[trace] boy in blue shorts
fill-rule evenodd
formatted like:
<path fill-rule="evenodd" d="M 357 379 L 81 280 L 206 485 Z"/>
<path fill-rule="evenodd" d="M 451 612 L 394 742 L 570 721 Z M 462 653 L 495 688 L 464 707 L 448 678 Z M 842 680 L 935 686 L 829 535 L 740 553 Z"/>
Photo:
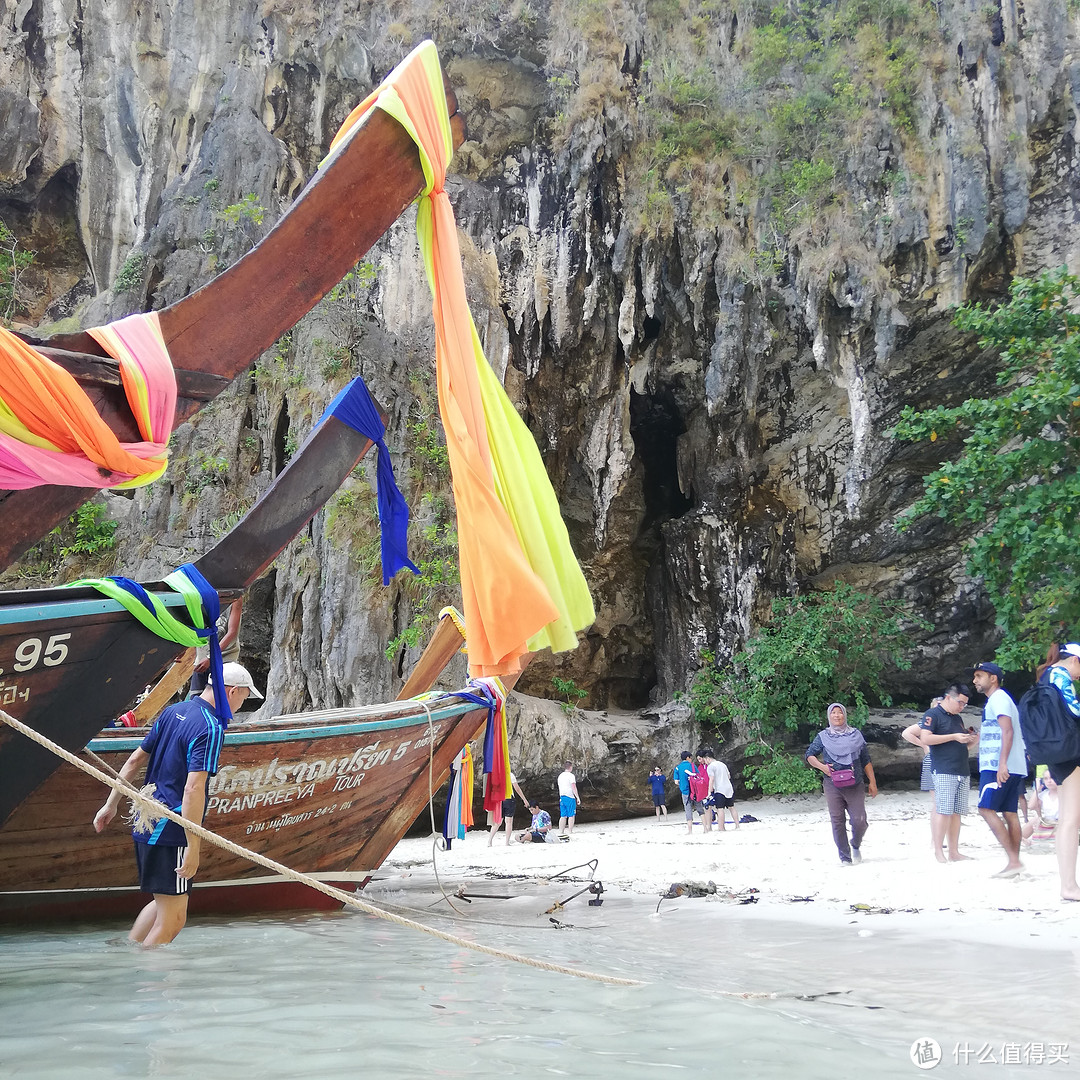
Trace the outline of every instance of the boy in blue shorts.
<path fill-rule="evenodd" d="M 1018 803 L 1027 773 L 1025 746 L 1019 722 L 1018 709 L 1011 697 L 1001 686 L 1002 668 L 993 662 L 983 662 L 976 666 L 972 680 L 977 691 L 986 695 L 979 741 L 979 812 L 1005 851 L 1008 859 L 1006 867 L 992 876 L 1000 878 L 1016 877 L 1023 867 L 1019 857 L 1022 834 L 1018 813 Z"/>

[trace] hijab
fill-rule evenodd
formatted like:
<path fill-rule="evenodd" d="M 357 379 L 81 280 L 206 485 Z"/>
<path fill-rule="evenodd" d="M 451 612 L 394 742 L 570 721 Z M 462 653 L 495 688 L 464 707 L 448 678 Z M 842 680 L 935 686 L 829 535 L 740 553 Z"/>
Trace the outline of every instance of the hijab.
<path fill-rule="evenodd" d="M 865 745 L 865 739 L 860 731 L 848 725 L 846 708 L 840 703 L 836 702 L 829 705 L 826 711 L 826 718 L 828 725 L 820 734 L 824 749 L 834 761 L 842 765 L 851 765 L 856 761 Z M 833 727 L 828 721 L 832 710 L 839 707 L 844 715 L 844 724 L 839 727 Z"/>

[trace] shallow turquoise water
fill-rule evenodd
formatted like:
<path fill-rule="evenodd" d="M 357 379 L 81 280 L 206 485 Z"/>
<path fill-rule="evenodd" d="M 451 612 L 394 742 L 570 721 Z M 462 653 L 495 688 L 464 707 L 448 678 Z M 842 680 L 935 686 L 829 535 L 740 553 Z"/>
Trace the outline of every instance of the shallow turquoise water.
<path fill-rule="evenodd" d="M 691 1076 L 825 1078 L 863 1073 L 877 1077 L 920 1076 L 907 1057 L 911 1039 L 939 1028 L 940 1041 L 953 1030 L 943 1023 L 937 990 L 919 967 L 879 973 L 889 990 L 879 998 L 849 988 L 831 969 L 840 953 L 812 927 L 752 921 L 736 910 L 702 903 L 657 918 L 649 905 L 620 905 L 617 899 L 602 910 L 568 907 L 564 919 L 577 927 L 559 930 L 533 915 L 501 923 L 498 916 L 464 928 L 440 925 L 489 944 L 596 971 L 646 979 L 643 988 L 618 988 L 535 970 L 454 947 L 410 930 L 357 914 L 193 921 L 172 947 L 139 952 L 124 942 L 126 924 L 0 932 L 0 1077 L 77 1078 L 359 1077 L 619 1077 Z M 720 995 L 720 989 L 785 990 L 794 995 L 776 1000 L 738 1000 Z M 1013 1071 L 997 1065 L 991 1075 L 1066 1075 L 1056 1068 Z M 1000 1029 L 992 1016 L 982 1016 L 970 1033 Z M 891 947 L 882 941 L 881 951 L 864 959 L 876 967 Z"/>

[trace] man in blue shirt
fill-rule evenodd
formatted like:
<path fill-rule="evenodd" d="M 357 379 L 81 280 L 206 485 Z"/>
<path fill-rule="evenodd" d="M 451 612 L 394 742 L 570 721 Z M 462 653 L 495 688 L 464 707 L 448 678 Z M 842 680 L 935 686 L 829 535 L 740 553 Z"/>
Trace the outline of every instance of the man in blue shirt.
<path fill-rule="evenodd" d="M 131 782 L 145 764 L 144 788 L 158 800 L 190 821 L 202 823 L 207 802 L 209 777 L 216 774 L 225 726 L 217 714 L 213 683 L 197 697 L 165 708 L 143 741 L 119 770 L 120 779 Z M 189 884 L 199 868 L 201 839 L 165 817 L 141 830 L 132 830 L 141 889 L 154 897 L 140 912 L 128 936 L 131 941 L 147 946 L 171 943 L 186 923 Z M 262 699 L 246 669 L 236 662 L 223 665 L 223 684 L 230 709 L 235 713 L 250 694 Z M 114 818 L 122 794 L 114 789 L 93 820 L 96 832 L 101 832 Z"/>
<path fill-rule="evenodd" d="M 688 833 L 692 833 L 693 811 L 693 802 L 690 789 L 689 776 L 694 770 L 689 751 L 682 753 L 682 759 L 675 767 L 673 771 L 673 778 L 678 784 L 683 804 Z"/>

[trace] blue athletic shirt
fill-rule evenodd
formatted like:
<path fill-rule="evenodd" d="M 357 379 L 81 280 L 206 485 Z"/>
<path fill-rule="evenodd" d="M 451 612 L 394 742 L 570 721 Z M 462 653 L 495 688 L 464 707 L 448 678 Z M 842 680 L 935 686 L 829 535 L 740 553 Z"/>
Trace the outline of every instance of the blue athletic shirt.
<path fill-rule="evenodd" d="M 690 788 L 688 776 L 693 770 L 693 765 L 688 761 L 684 760 L 675 766 L 673 773 L 673 778 L 677 783 L 683 795 L 690 795 Z"/>
<path fill-rule="evenodd" d="M 665 785 L 666 777 L 662 774 L 658 775 L 650 772 L 648 779 L 651 785 L 651 792 L 653 796 L 663 796 L 665 793 Z"/>
<path fill-rule="evenodd" d="M 171 809 L 180 813 L 183 794 L 189 772 L 206 772 L 210 775 L 216 775 L 224 731 L 224 725 L 200 697 L 167 707 L 162 712 L 141 744 L 141 749 L 150 755 L 143 784 L 156 784 L 154 796 Z M 166 846 L 184 846 L 187 842 L 183 827 L 164 818 L 158 821 L 150 833 L 132 833 L 136 842 Z"/>

